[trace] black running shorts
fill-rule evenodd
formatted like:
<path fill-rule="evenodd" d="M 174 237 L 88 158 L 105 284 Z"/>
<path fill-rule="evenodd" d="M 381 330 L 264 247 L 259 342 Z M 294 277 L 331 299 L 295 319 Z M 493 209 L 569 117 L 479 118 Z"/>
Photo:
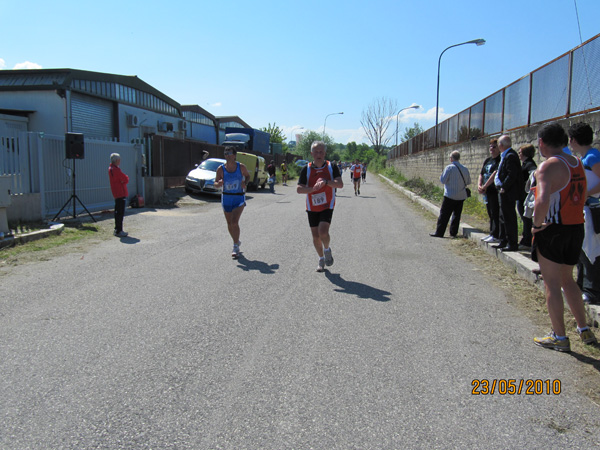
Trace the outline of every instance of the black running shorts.
<path fill-rule="evenodd" d="M 578 261 L 581 252 L 584 235 L 584 224 L 572 225 L 551 224 L 545 229 L 534 234 L 534 238 L 532 248 L 532 260 L 537 262 L 537 250 L 545 258 L 557 264 L 576 265 Z"/>
<path fill-rule="evenodd" d="M 319 212 L 307 211 L 308 216 L 309 224 L 311 228 L 318 227 L 320 222 L 324 222 L 331 223 L 333 211 L 333 209 L 327 209 Z"/>

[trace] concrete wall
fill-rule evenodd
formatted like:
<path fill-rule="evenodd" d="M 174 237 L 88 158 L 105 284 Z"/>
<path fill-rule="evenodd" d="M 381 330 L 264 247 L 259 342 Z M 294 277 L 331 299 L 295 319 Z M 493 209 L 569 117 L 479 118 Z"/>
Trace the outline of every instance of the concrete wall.
<path fill-rule="evenodd" d="M 7 210 L 7 216 L 9 223 L 28 222 L 37 222 L 42 220 L 41 203 L 41 193 L 34 193 L 32 194 L 21 194 L 11 195 L 11 203 Z"/>
<path fill-rule="evenodd" d="M 489 137 L 455 145 L 405 156 L 387 161 L 389 166 L 393 166 L 407 178 L 420 178 L 426 181 L 442 186 L 439 180 L 442 171 L 449 162 L 451 151 L 458 150 L 461 154 L 460 162 L 469 169 L 472 181 L 471 189 L 475 195 L 478 191 L 472 187 L 477 185 L 477 180 L 484 161 L 489 155 Z M 512 139 L 513 147 L 516 151 L 521 146 L 527 144 L 533 144 L 536 149 L 535 161 L 539 165 L 542 160 L 537 143 L 537 133 L 543 124 L 508 132 Z M 588 122 L 595 132 L 594 146 L 600 149 L 600 112 L 582 115 L 557 121 L 566 129 L 572 124 L 579 122 Z"/>

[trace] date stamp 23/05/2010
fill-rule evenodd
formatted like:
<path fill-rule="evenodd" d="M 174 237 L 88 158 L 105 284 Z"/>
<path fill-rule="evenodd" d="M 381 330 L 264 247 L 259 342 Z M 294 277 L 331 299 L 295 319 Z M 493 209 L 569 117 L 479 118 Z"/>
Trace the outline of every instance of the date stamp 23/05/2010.
<path fill-rule="evenodd" d="M 471 395 L 559 395 L 562 387 L 559 379 L 550 380 L 536 379 L 474 379 L 471 384 L 472 388 Z"/>

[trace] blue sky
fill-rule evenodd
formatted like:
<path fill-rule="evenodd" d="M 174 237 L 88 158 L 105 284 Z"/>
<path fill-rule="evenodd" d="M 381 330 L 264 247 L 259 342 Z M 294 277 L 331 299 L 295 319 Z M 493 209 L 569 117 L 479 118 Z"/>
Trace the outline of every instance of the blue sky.
<path fill-rule="evenodd" d="M 360 121 L 362 112 L 379 96 L 396 100 L 399 108 L 417 104 L 423 108 L 401 113 L 400 131 L 418 121 L 426 130 L 435 124 L 437 66 L 440 53 L 451 45 L 483 37 L 487 42 L 485 46 L 465 45 L 448 50 L 441 59 L 440 118 L 445 118 L 464 109 L 580 44 L 580 29 L 583 42 L 599 33 L 600 0 L 425 0 L 237 1 L 142 1 L 0 0 L 0 69 L 35 68 L 69 68 L 137 76 L 181 104 L 197 104 L 218 116 L 237 115 L 256 129 L 275 122 L 287 134 L 309 130 L 322 131 L 326 115 L 339 111 L 345 114 L 328 116 L 326 132 L 338 142 L 366 142 Z M 575 6 L 579 12 L 579 30 Z"/>

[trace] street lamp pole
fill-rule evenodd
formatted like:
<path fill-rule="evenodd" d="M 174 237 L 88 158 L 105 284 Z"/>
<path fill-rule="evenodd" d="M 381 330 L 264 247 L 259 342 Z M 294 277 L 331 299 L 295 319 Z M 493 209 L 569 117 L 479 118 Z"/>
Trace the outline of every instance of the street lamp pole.
<path fill-rule="evenodd" d="M 323 136 L 323 140 L 325 139 L 325 135 L 326 123 L 328 117 L 332 115 L 345 114 L 342 112 L 337 112 L 339 113 L 334 113 L 328 114 L 325 118 L 324 125 Z"/>
<path fill-rule="evenodd" d="M 405 110 L 410 109 L 418 109 L 422 107 L 419 105 L 413 105 L 408 107 L 407 107 L 400 110 L 396 115 L 396 123 L 395 142 L 395 147 L 397 147 L 398 143 L 398 118 L 400 113 Z"/>
<path fill-rule="evenodd" d="M 440 73 L 440 67 L 441 59 L 443 55 L 448 49 L 459 46 L 469 44 L 475 44 L 478 46 L 484 45 L 487 42 L 483 39 L 476 39 L 447 47 L 440 55 L 438 62 L 437 86 L 436 109 L 435 137 L 435 143 L 436 149 L 439 145 L 438 138 L 438 126 L 439 104 L 439 95 Z"/>

